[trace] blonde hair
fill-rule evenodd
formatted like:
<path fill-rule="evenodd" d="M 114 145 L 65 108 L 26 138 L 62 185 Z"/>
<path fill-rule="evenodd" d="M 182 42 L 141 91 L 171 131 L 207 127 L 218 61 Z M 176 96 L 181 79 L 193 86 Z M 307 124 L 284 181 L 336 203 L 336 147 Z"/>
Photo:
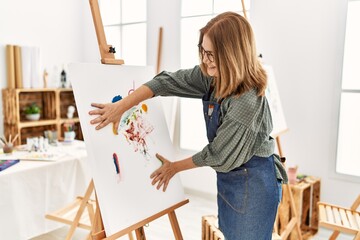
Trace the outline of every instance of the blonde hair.
<path fill-rule="evenodd" d="M 199 46 L 201 46 L 205 33 L 213 45 L 214 58 L 218 71 L 218 75 L 215 79 L 215 97 L 220 98 L 224 98 L 233 94 L 238 96 L 252 89 L 256 88 L 258 96 L 264 96 L 267 83 L 267 76 L 265 71 L 261 65 L 257 56 L 254 35 L 251 27 L 247 20 L 239 14 L 232 12 L 225 12 L 217 16 L 208 22 L 207 25 L 200 30 Z M 204 74 L 208 76 L 205 64 L 201 61 L 200 67 Z M 201 51 L 199 48 L 199 55 L 202 60 Z"/>

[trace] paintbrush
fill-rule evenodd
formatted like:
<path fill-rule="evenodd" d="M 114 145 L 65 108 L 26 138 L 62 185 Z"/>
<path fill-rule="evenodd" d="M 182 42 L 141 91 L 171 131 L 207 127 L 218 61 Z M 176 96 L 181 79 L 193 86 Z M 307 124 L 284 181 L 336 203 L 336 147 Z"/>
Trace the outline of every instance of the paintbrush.
<path fill-rule="evenodd" d="M 16 140 L 18 138 L 19 134 L 17 134 L 11 142 L 13 144 Z"/>
<path fill-rule="evenodd" d="M 2 137 L 0 137 L 1 142 L 5 145 L 7 144 L 6 140 Z"/>

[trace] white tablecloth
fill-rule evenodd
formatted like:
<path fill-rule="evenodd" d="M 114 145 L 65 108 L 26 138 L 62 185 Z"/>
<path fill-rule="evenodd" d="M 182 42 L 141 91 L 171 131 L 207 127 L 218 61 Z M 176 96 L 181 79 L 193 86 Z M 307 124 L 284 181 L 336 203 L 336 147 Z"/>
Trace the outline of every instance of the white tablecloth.
<path fill-rule="evenodd" d="M 0 239 L 13 240 L 18 240 L 28 239 L 62 226 L 60 223 L 45 218 L 45 214 L 50 213 L 65 206 L 73 201 L 78 196 L 83 196 L 90 181 L 90 175 L 86 161 L 86 153 L 85 144 L 80 141 L 76 141 L 70 145 L 61 145 L 56 147 L 56 151 L 63 151 L 67 154 L 60 159 L 55 161 L 22 161 L 0 172 Z"/>

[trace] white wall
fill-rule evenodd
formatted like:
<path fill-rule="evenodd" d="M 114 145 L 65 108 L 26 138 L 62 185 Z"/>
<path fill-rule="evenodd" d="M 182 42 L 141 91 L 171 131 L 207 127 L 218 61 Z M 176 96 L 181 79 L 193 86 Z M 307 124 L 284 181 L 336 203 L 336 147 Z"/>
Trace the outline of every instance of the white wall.
<path fill-rule="evenodd" d="M 61 68 L 63 64 L 74 61 L 83 61 L 85 48 L 83 46 L 86 37 L 83 30 L 84 12 L 87 8 L 88 2 L 84 0 L 80 1 L 66 0 L 57 1 L 39 0 L 1 0 L 0 6 L 0 88 L 6 88 L 7 83 L 6 72 L 5 52 L 4 45 L 9 44 L 28 46 L 36 46 L 40 47 L 43 66 L 51 75 L 53 70 L 54 66 Z M 1 103 L 0 132 L 1 136 L 3 132 L 3 112 Z"/>
<path fill-rule="evenodd" d="M 337 132 L 342 66 L 344 38 L 347 6 L 347 1 L 330 0 L 306 1 L 275 1 L 257 0 L 252 2 L 251 20 L 255 31 L 259 51 L 263 53 L 265 62 L 273 66 L 289 131 L 281 137 L 282 146 L 287 159 L 287 166 L 298 165 L 300 173 L 321 177 L 321 200 L 349 206 L 360 192 L 360 183 L 340 179 L 333 173 L 336 154 Z"/>
<path fill-rule="evenodd" d="M 322 178 L 321 200 L 347 205 L 355 198 L 355 190 L 360 189 L 360 184 L 335 178 L 332 171 L 335 162 L 339 96 L 346 13 L 346 1 L 330 0 L 306 1 L 274 1 L 258 0 L 252 1 L 251 20 L 255 31 L 259 51 L 263 53 L 265 62 L 273 66 L 288 126 L 290 130 L 281 138 L 283 149 L 288 159 L 288 165 L 299 165 L 300 172 Z M 41 47 L 44 66 L 50 69 L 54 65 L 75 61 L 92 62 L 99 62 L 100 58 L 88 0 L 77 1 L 69 0 L 56 1 L 36 0 L 32 1 L 20 0 L 0 1 L 0 45 L 11 44 L 36 45 Z M 158 31 L 159 26 L 164 26 L 162 69 L 175 70 L 180 66 L 180 43 L 179 28 L 180 0 L 148 0 L 148 45 L 147 60 L 149 65 L 156 66 Z M 207 168 L 187 171 L 181 175 L 185 187 L 211 194 L 216 193 L 214 172 Z M 6 87 L 5 61 L 5 53 L 0 51 L 0 88 Z M 173 99 L 166 99 L 164 103 L 167 119 L 171 119 Z M 191 154 L 191 152 L 181 152 L 179 157 Z M 1 118 L 0 133 L 4 132 Z"/>

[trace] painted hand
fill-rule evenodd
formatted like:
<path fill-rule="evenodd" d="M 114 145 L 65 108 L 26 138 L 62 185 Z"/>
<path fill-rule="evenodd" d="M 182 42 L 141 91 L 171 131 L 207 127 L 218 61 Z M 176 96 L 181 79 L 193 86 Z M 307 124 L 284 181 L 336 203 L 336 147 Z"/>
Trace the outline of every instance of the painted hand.
<path fill-rule="evenodd" d="M 162 162 L 162 166 L 160 167 L 155 171 L 151 174 L 150 178 L 152 178 L 152 185 L 156 185 L 157 183 L 157 187 L 155 188 L 160 189 L 163 185 L 163 191 L 165 192 L 169 183 L 170 179 L 176 174 L 176 170 L 174 167 L 174 163 L 173 163 L 166 159 L 162 156 L 158 154 L 156 154 L 156 157 Z"/>
<path fill-rule="evenodd" d="M 97 109 L 89 111 L 89 115 L 93 115 L 97 116 L 97 117 L 89 122 L 92 124 L 97 124 L 96 128 L 94 129 L 98 130 L 106 126 L 111 123 L 113 123 L 113 130 L 116 135 L 117 131 L 122 113 L 123 113 L 118 106 L 117 103 L 110 103 L 104 104 L 96 103 L 92 103 L 91 106 L 97 108 Z"/>

